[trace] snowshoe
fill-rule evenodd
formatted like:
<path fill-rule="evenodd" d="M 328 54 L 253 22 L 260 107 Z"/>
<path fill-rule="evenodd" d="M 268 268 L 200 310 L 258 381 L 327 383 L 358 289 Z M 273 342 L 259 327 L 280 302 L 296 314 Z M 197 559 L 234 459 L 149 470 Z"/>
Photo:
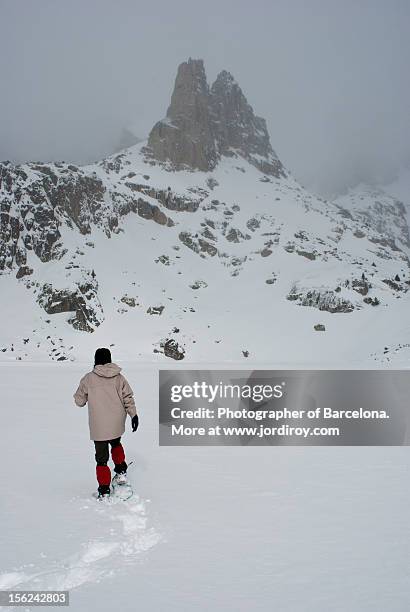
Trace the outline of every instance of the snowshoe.
<path fill-rule="evenodd" d="M 129 484 L 128 478 L 126 472 L 122 473 L 116 473 L 112 480 L 112 484 L 113 486 L 117 486 Z"/>
<path fill-rule="evenodd" d="M 112 478 L 112 488 L 113 496 L 118 498 L 122 500 L 127 500 L 133 495 L 133 491 L 130 483 L 126 474 L 126 473 L 117 474 Z"/>

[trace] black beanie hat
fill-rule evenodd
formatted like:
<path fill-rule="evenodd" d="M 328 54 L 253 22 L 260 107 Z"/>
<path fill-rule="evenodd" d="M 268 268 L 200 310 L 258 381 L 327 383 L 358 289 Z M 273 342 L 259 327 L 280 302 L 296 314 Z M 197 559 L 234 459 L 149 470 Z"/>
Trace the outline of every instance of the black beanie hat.
<path fill-rule="evenodd" d="M 98 365 L 102 365 L 113 362 L 112 361 L 111 354 L 109 349 L 107 348 L 98 348 L 95 353 L 95 359 L 94 357 L 95 366 Z"/>

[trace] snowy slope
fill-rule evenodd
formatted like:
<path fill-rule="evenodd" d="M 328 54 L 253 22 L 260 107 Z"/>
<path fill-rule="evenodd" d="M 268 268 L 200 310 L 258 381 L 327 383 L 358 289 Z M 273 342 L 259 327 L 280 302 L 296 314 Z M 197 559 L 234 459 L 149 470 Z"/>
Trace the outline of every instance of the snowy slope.
<path fill-rule="evenodd" d="M 3 314 L 10 323 L 2 332 L 2 359 L 86 359 L 94 345 L 116 344 L 119 358 L 163 361 L 161 342 L 175 338 L 189 360 L 238 360 L 246 350 L 253 360 L 294 361 L 364 362 L 382 356 L 385 346 L 409 343 L 402 314 L 408 306 L 409 250 L 408 228 L 400 208 L 388 201 L 373 208 L 378 195 L 372 194 L 353 211 L 351 201 L 324 202 L 307 193 L 291 177 L 276 179 L 264 175 L 241 158 L 224 158 L 212 173 L 183 171 L 167 172 L 162 166 L 146 163 L 142 143 L 97 165 L 85 167 L 80 172 L 102 183 L 106 210 L 88 233 L 82 234 L 75 225 L 61 224 L 60 257 L 42 263 L 32 250 L 28 252 L 27 264 L 34 272 L 16 282 L 15 271 L 0 277 L 2 288 L 8 298 Z M 46 283 L 55 289 L 73 289 L 93 272 L 98 286 L 90 301 L 92 335 L 72 328 L 67 322 L 74 313 L 48 314 L 38 302 Z M 121 216 L 117 213 L 118 224 L 108 231 L 106 221 L 121 204 L 132 202 L 137 188 L 145 201 L 173 222 L 172 227 L 131 212 Z M 363 273 L 371 286 L 365 297 L 380 300 L 380 305 L 365 304 L 361 280 Z M 400 291 L 385 283 L 400 274 Z M 177 202 L 198 208 L 194 211 L 173 209 Z M 160 199 L 170 186 L 172 201 L 162 204 Z M 161 314 L 148 314 L 149 307 L 164 307 Z M 316 323 L 325 324 L 326 333 L 313 330 Z M 22 166 L 29 177 L 33 169 Z"/>
<path fill-rule="evenodd" d="M 382 187 L 385 192 L 401 201 L 404 205 L 406 209 L 408 222 L 410 227 L 410 168 L 405 166 L 399 170 L 395 179 L 391 183 L 387 184 Z"/>

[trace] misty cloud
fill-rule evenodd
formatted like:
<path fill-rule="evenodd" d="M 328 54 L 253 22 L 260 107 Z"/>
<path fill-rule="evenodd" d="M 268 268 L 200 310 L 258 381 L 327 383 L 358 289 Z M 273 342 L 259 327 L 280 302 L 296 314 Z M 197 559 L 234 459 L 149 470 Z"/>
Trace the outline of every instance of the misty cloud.
<path fill-rule="evenodd" d="M 190 57 L 203 58 L 210 82 L 222 68 L 233 73 L 256 113 L 266 118 L 273 147 L 285 165 L 307 187 L 325 193 L 342 190 L 358 182 L 389 178 L 402 163 L 410 163 L 410 82 L 408 78 L 410 7 L 408 1 L 286 1 L 224 1 L 194 2 L 78 0 L 63 1 L 55 0 L 3 0 L 0 6 L 0 65 L 1 71 L 0 122 L 0 159 L 25 160 L 70 160 L 83 163 L 104 157 L 118 147 L 125 127 L 145 139 L 154 123 L 166 113 L 178 64 Z"/>

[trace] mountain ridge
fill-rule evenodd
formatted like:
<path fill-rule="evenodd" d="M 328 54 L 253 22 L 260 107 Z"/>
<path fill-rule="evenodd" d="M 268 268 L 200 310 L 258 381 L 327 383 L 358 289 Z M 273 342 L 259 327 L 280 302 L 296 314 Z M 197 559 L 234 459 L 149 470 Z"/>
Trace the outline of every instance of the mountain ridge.
<path fill-rule="evenodd" d="M 307 363 L 359 360 L 361 364 L 400 358 L 408 353 L 409 335 L 402 322 L 409 300 L 410 240 L 403 203 L 380 191 L 359 192 L 331 203 L 306 192 L 287 171 L 277 175 L 264 172 L 252 158 L 253 113 L 245 109 L 250 124 L 240 118 L 245 104 L 231 74 L 219 73 L 224 90 L 234 91 L 238 104 L 222 103 L 217 162 L 208 172 L 183 165 L 178 170 L 172 160 L 147 155 L 148 140 L 94 164 L 81 167 L 62 163 L 0 164 L 0 282 L 6 299 L 4 318 L 13 322 L 3 330 L 0 346 L 1 359 L 84 360 L 96 344 L 116 344 L 120 359 L 236 360 L 248 358 L 292 363 L 296 355 Z M 230 146 L 238 132 L 238 125 L 247 125 L 245 142 L 247 149 L 241 149 L 243 133 L 234 149 Z M 188 135 L 199 127 L 195 112 L 187 120 Z M 258 137 L 265 148 L 268 164 L 271 146 L 262 129 Z M 200 79 L 202 93 L 210 90 Z"/>

